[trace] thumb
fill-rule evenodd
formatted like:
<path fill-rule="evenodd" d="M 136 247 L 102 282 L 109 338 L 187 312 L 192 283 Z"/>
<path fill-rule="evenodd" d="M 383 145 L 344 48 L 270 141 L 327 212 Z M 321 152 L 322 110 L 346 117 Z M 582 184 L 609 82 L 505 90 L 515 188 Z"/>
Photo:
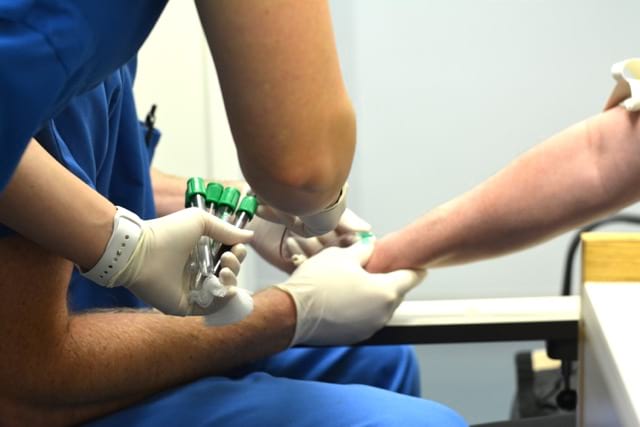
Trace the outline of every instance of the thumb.
<path fill-rule="evenodd" d="M 372 227 L 371 225 L 352 211 L 350 209 L 346 209 L 339 221 L 336 231 L 343 233 L 352 232 L 367 232 L 371 231 Z"/>
<path fill-rule="evenodd" d="M 395 288 L 399 295 L 403 296 L 421 282 L 426 276 L 426 271 L 423 270 L 400 269 L 402 270 L 397 270 L 387 273 L 382 273 L 376 274 L 380 281 L 381 285 Z"/>
<path fill-rule="evenodd" d="M 373 252 L 375 246 L 372 240 L 368 240 L 366 241 L 359 241 L 346 248 L 335 249 L 343 252 L 344 256 L 349 258 L 356 259 L 360 264 L 362 266 L 366 265 Z"/>
<path fill-rule="evenodd" d="M 203 234 L 216 240 L 229 245 L 246 242 L 250 241 L 253 236 L 253 231 L 238 228 L 231 224 L 206 212 L 202 211 L 202 215 L 201 217 L 204 223 L 204 227 Z"/>

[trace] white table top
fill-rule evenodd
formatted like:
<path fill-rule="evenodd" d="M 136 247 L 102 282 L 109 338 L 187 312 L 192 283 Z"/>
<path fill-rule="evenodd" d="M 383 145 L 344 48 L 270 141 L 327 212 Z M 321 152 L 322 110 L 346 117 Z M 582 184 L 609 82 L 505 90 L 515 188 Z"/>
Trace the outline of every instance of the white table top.
<path fill-rule="evenodd" d="M 613 398 L 616 411 L 625 426 L 640 426 L 640 345 L 638 329 L 640 329 L 640 283 L 586 283 L 584 290 L 584 317 L 587 339 L 598 360 L 598 364 L 603 368 L 604 380 Z"/>
<path fill-rule="evenodd" d="M 527 322 L 578 320 L 580 315 L 580 298 L 577 296 L 557 297 L 529 297 L 440 300 L 406 301 L 401 304 L 387 326 L 438 325 L 448 324 L 452 325 L 469 324 Z"/>

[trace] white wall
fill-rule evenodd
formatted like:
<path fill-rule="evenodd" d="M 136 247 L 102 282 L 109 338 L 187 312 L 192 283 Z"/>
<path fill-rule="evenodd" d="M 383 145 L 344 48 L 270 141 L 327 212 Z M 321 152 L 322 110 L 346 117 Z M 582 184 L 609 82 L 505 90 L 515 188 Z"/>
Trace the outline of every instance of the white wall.
<path fill-rule="evenodd" d="M 157 125 L 163 135 L 153 164 L 164 171 L 187 176 L 194 175 L 229 179 L 240 178 L 240 173 L 216 75 L 200 25 L 194 3 L 186 1 L 170 1 L 158 24 L 140 52 L 135 91 L 140 117 L 144 115 L 152 104 L 157 104 Z"/>
<path fill-rule="evenodd" d="M 396 229 L 427 210 L 473 187 L 540 140 L 601 109 L 613 84 L 608 71 L 613 62 L 640 53 L 640 44 L 635 30 L 640 4 L 632 0 L 338 0 L 332 2 L 338 44 L 346 80 L 358 114 L 358 153 L 351 176 L 351 207 L 372 223 L 379 236 Z M 173 1 L 141 54 L 137 90 L 141 114 L 152 101 L 159 104 L 158 123 L 165 135 L 156 163 L 171 172 L 233 178 L 239 170 L 229 159 L 234 153 L 215 83 L 192 3 Z M 431 346 L 420 348 L 424 395 L 449 404 L 473 422 L 506 418 L 513 391 L 513 351 L 533 344 L 508 344 Z M 521 295 L 549 295 L 558 294 L 567 235 L 533 249 L 492 261 L 433 271 L 411 298 L 446 298 Z M 244 271 L 245 284 L 268 284 L 282 277 L 261 263 L 252 268 L 251 260 Z"/>

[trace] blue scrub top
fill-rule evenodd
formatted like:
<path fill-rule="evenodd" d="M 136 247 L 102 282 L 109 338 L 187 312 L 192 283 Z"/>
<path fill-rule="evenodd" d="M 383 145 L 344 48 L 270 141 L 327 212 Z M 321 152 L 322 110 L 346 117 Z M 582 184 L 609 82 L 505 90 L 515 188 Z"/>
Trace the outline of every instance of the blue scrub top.
<path fill-rule="evenodd" d="M 86 183 L 117 205 L 125 207 L 146 219 L 156 217 L 150 177 L 150 162 L 160 134 L 154 130 L 149 141 L 145 138 L 147 127 L 138 121 L 133 93 L 133 83 L 137 63 L 133 60 L 112 74 L 92 90 L 71 99 L 64 110 L 54 118 L 47 120 L 35 136 L 42 146 L 64 166 Z M 81 276 L 75 270 L 69 288 L 70 308 L 75 311 L 92 308 L 129 307 L 139 307 L 144 305 L 124 288 L 108 289 L 97 285 Z M 0 236 L 7 235 L 13 232 L 0 224 Z"/>
<path fill-rule="evenodd" d="M 30 138 L 50 119 L 66 108 L 70 99 L 93 88 L 115 71 L 133 58 L 159 17 L 168 0 L 146 0 L 142 1 L 120 0 L 0 0 L 0 192 L 6 186 Z"/>

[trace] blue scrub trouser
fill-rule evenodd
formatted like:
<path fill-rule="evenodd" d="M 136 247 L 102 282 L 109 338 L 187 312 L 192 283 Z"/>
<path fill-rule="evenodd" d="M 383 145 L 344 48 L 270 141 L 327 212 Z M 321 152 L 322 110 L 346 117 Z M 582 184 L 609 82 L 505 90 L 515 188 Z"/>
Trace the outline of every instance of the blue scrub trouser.
<path fill-rule="evenodd" d="M 419 398 L 418 366 L 413 350 L 406 346 L 382 346 L 378 347 L 344 347 L 313 349 L 292 349 L 238 370 L 228 377 L 209 377 L 156 395 L 138 404 L 87 425 L 93 427 L 129 426 L 133 427 L 170 426 L 260 427 L 379 426 L 403 426 L 453 427 L 466 426 L 465 421 L 449 408 L 437 403 Z"/>

